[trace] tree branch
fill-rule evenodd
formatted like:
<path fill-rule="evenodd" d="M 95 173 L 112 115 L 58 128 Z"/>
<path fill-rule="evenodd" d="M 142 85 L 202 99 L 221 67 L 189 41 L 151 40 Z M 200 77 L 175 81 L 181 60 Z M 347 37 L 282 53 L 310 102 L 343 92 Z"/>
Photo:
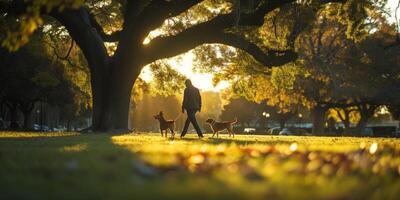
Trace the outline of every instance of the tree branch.
<path fill-rule="evenodd" d="M 239 36 L 228 33 L 224 33 L 225 29 L 238 25 L 243 26 L 261 26 L 264 22 L 264 18 L 265 14 L 285 4 L 296 2 L 295 0 L 272 0 L 262 3 L 254 12 L 248 13 L 239 13 L 239 19 L 234 8 L 230 13 L 220 15 L 206 22 L 195 25 L 175 35 L 155 38 L 148 45 L 144 46 L 143 55 L 145 58 L 145 63 L 150 63 L 158 59 L 170 57 L 183 53 L 202 44 L 209 43 L 219 43 L 239 48 L 248 52 L 257 60 L 267 66 L 279 66 L 294 60 L 298 57 L 293 51 L 275 51 L 271 50 L 264 52 L 256 45 Z M 344 2 L 347 0 L 322 0 L 321 3 L 340 2 Z"/>
<path fill-rule="evenodd" d="M 249 41 L 242 37 L 233 34 L 225 33 L 221 33 L 220 37 L 218 38 L 218 42 L 227 45 L 232 46 L 245 51 L 251 55 L 258 61 L 264 65 L 269 67 L 274 66 L 280 66 L 293 61 L 297 60 L 297 55 L 294 51 L 290 50 L 283 51 L 273 50 L 268 50 L 265 52 L 259 47 L 255 44 Z"/>
<path fill-rule="evenodd" d="M 103 27 L 99 24 L 93 15 L 89 14 L 88 16 L 90 21 L 90 24 L 95 28 L 97 32 L 105 42 L 115 42 L 119 41 L 120 37 L 122 31 L 117 31 L 110 34 L 106 34 L 104 31 Z"/>
<path fill-rule="evenodd" d="M 109 58 L 103 41 L 99 34 L 92 25 L 90 20 L 91 14 L 84 8 L 82 7 L 78 9 L 66 9 L 62 12 L 52 11 L 49 15 L 57 19 L 61 24 L 65 26 L 69 33 L 72 38 L 80 48 L 84 54 L 92 70 L 105 72 L 107 67 L 107 63 Z"/>
<path fill-rule="evenodd" d="M 235 47 L 244 50 L 254 57 L 259 62 L 267 66 L 279 66 L 295 60 L 297 56 L 295 52 L 290 50 L 284 51 L 269 50 L 265 52 L 258 47 L 258 46 L 242 37 L 229 33 L 225 33 L 214 28 L 216 23 L 205 23 L 188 29 L 175 36 L 170 36 L 153 39 L 149 44 L 144 47 L 144 52 L 146 59 L 146 63 L 150 63 L 158 59 L 171 57 L 185 52 L 202 44 L 209 43 L 219 43 Z"/>
<path fill-rule="evenodd" d="M 204 0 L 172 0 L 168 1 L 162 0 L 153 0 L 140 14 L 137 18 L 136 22 L 140 27 L 144 28 L 141 30 L 142 34 L 141 34 L 143 38 L 146 37 L 149 32 L 161 26 L 166 19 L 171 17 L 176 16 L 184 12 L 193 6 L 199 3 Z"/>

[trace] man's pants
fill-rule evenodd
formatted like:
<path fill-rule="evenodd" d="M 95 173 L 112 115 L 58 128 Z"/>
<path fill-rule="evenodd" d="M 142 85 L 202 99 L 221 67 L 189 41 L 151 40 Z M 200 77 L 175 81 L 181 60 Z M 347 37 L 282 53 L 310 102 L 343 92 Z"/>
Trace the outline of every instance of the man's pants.
<path fill-rule="evenodd" d="M 198 135 L 198 136 L 202 136 L 202 133 L 200 128 L 197 122 L 195 115 L 197 111 L 195 110 L 187 110 L 187 116 L 188 116 L 185 123 L 184 128 L 181 134 L 181 137 L 185 136 L 188 130 L 189 124 L 192 123 Z"/>

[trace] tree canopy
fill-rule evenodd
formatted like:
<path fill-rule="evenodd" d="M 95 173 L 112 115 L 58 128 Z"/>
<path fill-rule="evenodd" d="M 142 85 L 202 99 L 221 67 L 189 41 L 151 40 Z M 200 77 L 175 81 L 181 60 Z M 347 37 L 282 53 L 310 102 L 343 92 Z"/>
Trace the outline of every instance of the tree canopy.
<path fill-rule="evenodd" d="M 132 87 L 137 80 L 143 66 L 164 58 L 168 58 L 188 51 L 204 44 L 224 44 L 236 49 L 234 53 L 242 54 L 257 65 L 244 71 L 270 73 L 268 68 L 286 65 L 297 60 L 300 52 L 296 44 L 303 32 L 308 31 L 314 22 L 319 20 L 320 13 L 327 8 L 331 16 L 346 27 L 346 37 L 358 41 L 367 35 L 366 27 L 373 11 L 381 9 L 387 1 L 383 0 L 323 0 L 313 1 L 277 0 L 254 0 L 250 1 L 230 0 L 192 0 L 106 1 L 95 0 L 89 1 L 32 1 L 14 0 L 0 2 L 1 20 L 6 21 L 9 26 L 1 37 L 2 45 L 14 50 L 28 41 L 29 36 L 40 26 L 53 28 L 62 26 L 84 55 L 89 68 L 93 101 L 93 130 L 126 130 L 128 122 L 128 110 L 130 103 Z"/>

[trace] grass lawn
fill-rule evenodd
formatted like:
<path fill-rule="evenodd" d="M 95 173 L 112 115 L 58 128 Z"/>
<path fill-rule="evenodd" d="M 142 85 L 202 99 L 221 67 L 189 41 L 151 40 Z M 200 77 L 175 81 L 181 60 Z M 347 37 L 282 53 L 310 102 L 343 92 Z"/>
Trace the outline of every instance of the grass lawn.
<path fill-rule="evenodd" d="M 140 200 L 157 199 L 320 199 L 400 199 L 400 140 L 385 138 L 320 137 L 272 136 L 237 136 L 233 139 L 224 134 L 218 139 L 213 139 L 208 135 L 202 139 L 190 134 L 184 139 L 167 139 L 155 134 L 134 134 L 118 135 L 96 134 L 82 135 L 78 133 L 26 133 L 0 132 L 0 199 L 136 199 Z"/>

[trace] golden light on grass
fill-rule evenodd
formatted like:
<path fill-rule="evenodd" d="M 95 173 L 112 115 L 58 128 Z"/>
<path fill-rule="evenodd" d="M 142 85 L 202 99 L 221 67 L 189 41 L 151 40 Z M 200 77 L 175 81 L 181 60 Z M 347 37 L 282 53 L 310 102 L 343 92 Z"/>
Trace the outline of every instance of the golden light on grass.
<path fill-rule="evenodd" d="M 223 145 L 218 145 L 216 148 L 217 153 L 221 153 L 225 151 L 226 147 Z"/>
<path fill-rule="evenodd" d="M 315 160 L 318 156 L 319 155 L 315 152 L 310 152 L 308 155 L 308 159 L 311 160 Z"/>
<path fill-rule="evenodd" d="M 361 149 L 365 149 L 366 147 L 366 143 L 365 142 L 361 142 L 360 145 L 360 146 Z"/>
<path fill-rule="evenodd" d="M 297 150 L 298 146 L 298 144 L 296 143 L 292 143 L 289 148 L 291 150 L 289 151 L 293 151 L 292 152 Z"/>
<path fill-rule="evenodd" d="M 199 140 L 196 134 L 188 134 L 186 139 L 175 138 L 173 146 L 170 139 L 163 137 L 158 133 L 141 133 L 120 135 L 99 134 L 81 135 L 74 137 L 32 138 L 0 138 L 0 151 L 5 153 L 0 156 L 1 166 L 10 175 L 10 180 L 20 177 L 22 181 L 26 180 L 35 185 L 27 185 L 35 191 L 42 187 L 44 196 L 48 193 L 48 185 L 36 185 L 48 181 L 49 185 L 53 185 L 48 176 L 43 176 L 42 172 L 51 174 L 55 173 L 70 177 L 71 184 L 81 188 L 94 183 L 90 189 L 112 185 L 116 187 L 114 192 L 118 194 L 122 191 L 120 186 L 125 185 L 124 191 L 130 191 L 133 187 L 139 190 L 131 194 L 125 193 L 123 197 L 135 195 L 142 191 L 152 193 L 169 191 L 174 192 L 184 187 L 188 193 L 199 192 L 205 196 L 216 195 L 215 191 L 240 192 L 248 199 L 258 199 L 254 196 L 265 197 L 267 187 L 276 190 L 276 187 L 283 188 L 284 192 L 292 192 L 289 197 L 305 197 L 300 199 L 314 199 L 317 193 L 331 198 L 332 192 L 343 198 L 350 197 L 353 191 L 374 191 L 377 182 L 364 181 L 370 178 L 379 182 L 383 193 L 399 192 L 397 181 L 400 173 L 399 141 L 392 138 L 349 138 L 339 137 L 334 140 L 330 137 L 299 136 L 295 137 L 281 137 L 237 135 L 234 141 L 221 139 L 217 142 L 207 139 Z M 104 174 L 119 178 L 108 179 L 100 186 L 104 179 Z M 316 193 L 309 193 L 309 191 L 295 188 L 315 188 Z M 363 141 L 367 146 L 360 152 L 360 145 Z M 371 146 L 375 151 L 372 157 L 369 151 Z M 139 181 L 134 184 L 132 188 L 132 180 Z M 272 191 L 271 195 L 276 195 L 276 191 Z M 175 185 L 176 189 L 169 189 Z"/>
<path fill-rule="evenodd" d="M 203 153 L 207 152 L 207 148 L 208 149 L 206 145 L 202 146 L 202 148 L 201 146 L 200 151 Z"/>
<path fill-rule="evenodd" d="M 378 144 L 375 142 L 370 146 L 369 151 L 370 154 L 375 154 L 378 148 Z"/>
<path fill-rule="evenodd" d="M 261 154 L 260 153 L 258 150 L 252 150 L 250 153 L 251 156 L 254 157 L 260 157 Z"/>
<path fill-rule="evenodd" d="M 80 135 L 79 133 L 75 132 L 49 132 L 45 133 L 41 132 L 0 132 L 0 138 L 24 138 L 43 137 L 58 137 L 69 136 Z"/>
<path fill-rule="evenodd" d="M 60 148 L 60 151 L 65 152 L 79 152 L 83 151 L 87 149 L 87 144 L 77 144 L 76 145 L 72 145 L 62 146 L 64 147 Z"/>
<path fill-rule="evenodd" d="M 192 164 L 199 164 L 203 163 L 205 159 L 203 155 L 199 154 L 195 154 L 195 155 L 190 156 L 188 160 L 189 163 Z"/>

